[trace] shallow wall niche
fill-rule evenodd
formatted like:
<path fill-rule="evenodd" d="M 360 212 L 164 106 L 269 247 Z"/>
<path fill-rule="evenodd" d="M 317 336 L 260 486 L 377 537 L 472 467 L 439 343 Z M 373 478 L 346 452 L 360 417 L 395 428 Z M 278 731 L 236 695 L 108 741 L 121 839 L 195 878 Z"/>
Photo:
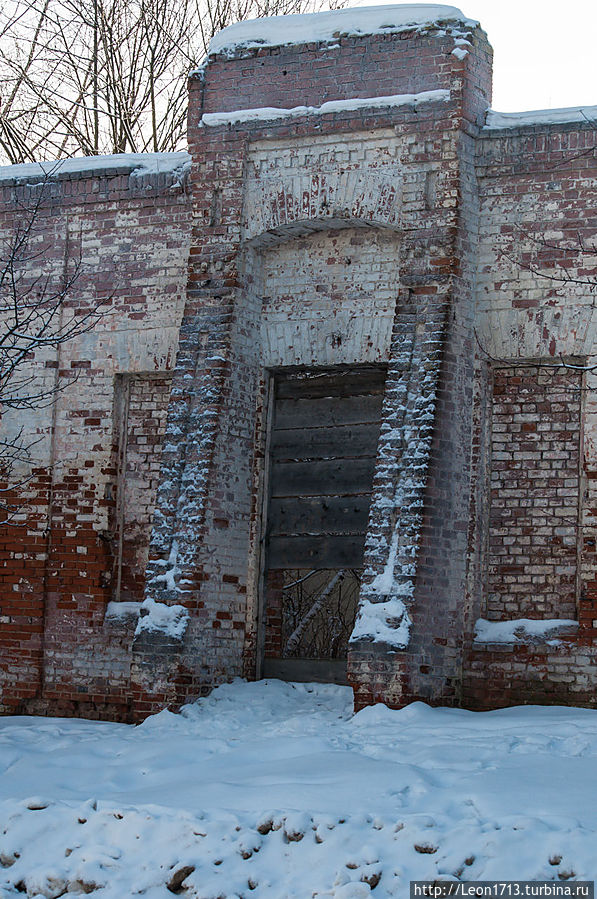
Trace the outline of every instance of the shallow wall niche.
<path fill-rule="evenodd" d="M 246 673 L 251 676 L 260 663 L 258 624 L 261 606 L 263 560 L 261 548 L 267 516 L 267 434 L 271 425 L 273 394 L 273 373 L 279 376 L 284 370 L 300 368 L 331 371 L 337 366 L 385 363 L 389 357 L 399 278 L 400 242 L 396 232 L 344 221 L 341 227 L 329 227 L 330 222 L 323 222 L 318 230 L 277 243 L 246 247 L 241 268 L 246 294 L 238 310 L 243 323 L 236 326 L 234 378 L 238 378 L 239 364 L 242 355 L 246 366 L 254 365 L 252 376 L 246 379 L 243 394 L 246 403 L 255 377 L 259 380 L 253 408 L 256 412 L 252 496 L 250 522 L 247 594 L 247 614 Z M 254 332 L 256 317 L 259 321 L 259 338 L 252 350 L 242 333 Z"/>
<path fill-rule="evenodd" d="M 495 620 L 517 618 L 574 619 L 577 615 L 577 561 L 579 541 L 580 475 L 579 457 L 582 421 L 582 371 L 520 364 L 507 367 L 494 366 L 491 441 L 491 478 L 486 616 Z"/>
<path fill-rule="evenodd" d="M 397 233 L 378 229 L 355 228 L 331 229 L 307 235 L 264 250 L 260 253 L 260 273 L 258 289 L 262 296 L 261 327 L 261 363 L 266 369 L 290 366 L 321 366 L 386 361 L 388 357 L 398 288 L 400 247 Z"/>

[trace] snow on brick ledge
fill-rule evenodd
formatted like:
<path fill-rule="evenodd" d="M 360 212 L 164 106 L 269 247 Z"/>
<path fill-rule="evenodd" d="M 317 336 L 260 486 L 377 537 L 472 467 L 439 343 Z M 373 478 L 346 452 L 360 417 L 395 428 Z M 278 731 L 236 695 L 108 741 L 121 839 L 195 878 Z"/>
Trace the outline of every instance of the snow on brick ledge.
<path fill-rule="evenodd" d="M 391 107 L 397 107 L 408 105 L 415 107 L 422 103 L 435 102 L 444 102 L 450 100 L 450 91 L 446 89 L 438 89 L 414 94 L 404 94 L 365 98 L 356 98 L 328 101 L 317 107 L 305 106 L 299 106 L 291 108 L 269 107 L 263 107 L 251 108 L 219 113 L 207 113 L 202 116 L 200 126 L 216 126 L 254 120 L 271 120 L 288 117 L 308 115 L 319 115 L 370 108 Z"/>
<path fill-rule="evenodd" d="M 425 4 L 407 4 L 353 8 L 313 13 L 270 17 L 245 21 L 230 25 L 214 36 L 210 42 L 209 55 L 225 51 L 231 52 L 238 47 L 261 47 L 335 40 L 342 35 L 363 35 L 381 33 L 394 33 L 414 27 L 430 25 L 436 22 L 454 22 L 469 28 L 475 27 L 478 23 L 469 19 L 456 7 L 447 5 Z"/>
<path fill-rule="evenodd" d="M 177 640 L 181 640 L 185 633 L 189 619 L 189 612 L 181 605 L 167 605 L 148 598 L 140 606 L 140 617 L 135 632 L 136 637 L 144 633 L 153 633 L 162 634 Z"/>
<path fill-rule="evenodd" d="M 122 621 L 128 619 L 138 619 L 142 603 L 133 601 L 110 601 L 106 609 L 105 619 L 111 621 Z"/>
<path fill-rule="evenodd" d="M 527 126 L 574 123 L 589 123 L 593 125 L 597 124 L 597 106 L 577 107 L 536 110 L 517 112 L 502 113 L 491 109 L 487 111 L 485 129 L 494 130 L 510 129 Z"/>
<path fill-rule="evenodd" d="M 570 619 L 551 619 L 539 620 L 522 618 L 505 621 L 490 621 L 483 619 L 477 619 L 475 626 L 475 643 L 536 643 L 546 641 L 559 642 L 553 638 L 575 633 L 578 627 L 578 622 Z"/>
<path fill-rule="evenodd" d="M 44 179 L 53 180 L 62 178 L 71 179 L 90 177 L 106 174 L 128 174 L 138 178 L 151 175 L 164 174 L 182 177 L 190 167 L 190 155 L 185 151 L 168 153 L 128 153 L 109 155 L 74 157 L 61 160 L 45 161 L 4 166 L 0 166 L 0 182 L 7 181 L 26 182 Z"/>
<path fill-rule="evenodd" d="M 364 600 L 360 604 L 354 629 L 350 638 L 350 643 L 355 643 L 362 640 L 388 644 L 398 649 L 404 649 L 408 646 L 411 622 L 406 606 L 403 600 L 396 596 L 385 601 L 375 602 Z"/>

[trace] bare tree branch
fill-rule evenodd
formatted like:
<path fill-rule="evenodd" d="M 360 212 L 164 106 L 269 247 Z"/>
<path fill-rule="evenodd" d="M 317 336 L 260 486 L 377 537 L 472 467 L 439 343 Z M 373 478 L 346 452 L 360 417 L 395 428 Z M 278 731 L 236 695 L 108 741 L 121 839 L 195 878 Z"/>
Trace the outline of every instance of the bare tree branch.
<path fill-rule="evenodd" d="M 327 4 L 324 0 L 133 0 L 8 0 L 0 10 L 0 157 L 10 164 L 67 155 L 177 150 L 185 146 L 186 102 L 186 74 L 203 60 L 213 33 L 234 22 L 251 17 L 315 11 Z M 331 7 L 343 6 L 347 0 L 332 0 Z"/>
<path fill-rule="evenodd" d="M 45 255 L 44 205 L 55 169 L 51 169 L 37 187 L 36 197 L 28 209 L 20 209 L 13 228 L 0 237 L 0 413 L 37 409 L 54 404 L 59 393 L 76 380 L 76 373 L 67 380 L 60 380 L 58 371 L 49 384 L 43 380 L 43 355 L 91 330 L 105 313 L 104 308 L 111 298 L 100 298 L 82 305 L 76 299 L 76 285 L 82 270 L 81 252 L 73 250 L 66 219 L 62 264 L 58 269 Z M 29 482 L 33 448 L 41 437 L 26 438 L 25 430 L 22 426 L 14 433 L 0 436 L 0 510 L 10 516 L 19 510 L 11 500 L 2 498 Z"/>

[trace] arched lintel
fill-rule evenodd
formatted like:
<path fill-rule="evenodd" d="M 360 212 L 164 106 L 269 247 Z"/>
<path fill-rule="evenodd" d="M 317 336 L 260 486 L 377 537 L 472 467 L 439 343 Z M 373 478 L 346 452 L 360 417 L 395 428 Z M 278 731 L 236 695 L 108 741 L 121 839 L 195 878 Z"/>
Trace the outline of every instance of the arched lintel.
<path fill-rule="evenodd" d="M 276 246 L 295 239 L 326 231 L 353 229 L 370 230 L 383 230 L 387 232 L 399 233 L 402 229 L 396 224 L 374 219 L 365 219 L 349 215 L 345 216 L 336 216 L 332 216 L 313 219 L 304 219 L 291 222 L 256 234 L 244 241 L 244 246 L 259 250 Z"/>
<path fill-rule="evenodd" d="M 242 243 L 260 245 L 277 244 L 319 231 L 353 228 L 382 228 L 397 232 L 402 226 L 402 199 L 403 181 L 402 172 L 394 166 L 377 168 L 365 166 L 358 169 L 320 170 L 314 167 L 303 169 L 299 173 L 278 171 L 274 176 L 249 178 L 246 184 L 243 211 Z"/>

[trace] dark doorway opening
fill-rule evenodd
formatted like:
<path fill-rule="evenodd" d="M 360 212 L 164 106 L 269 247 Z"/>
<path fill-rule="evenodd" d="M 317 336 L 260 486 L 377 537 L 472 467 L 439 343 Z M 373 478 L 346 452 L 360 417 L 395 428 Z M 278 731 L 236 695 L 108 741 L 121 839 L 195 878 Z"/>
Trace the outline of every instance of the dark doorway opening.
<path fill-rule="evenodd" d="M 270 438 L 269 499 L 267 515 L 264 582 L 265 620 L 263 676 L 291 680 L 345 683 L 348 642 L 356 615 L 369 510 L 379 435 L 386 369 L 374 365 L 336 369 L 286 372 L 274 376 L 274 397 Z"/>

